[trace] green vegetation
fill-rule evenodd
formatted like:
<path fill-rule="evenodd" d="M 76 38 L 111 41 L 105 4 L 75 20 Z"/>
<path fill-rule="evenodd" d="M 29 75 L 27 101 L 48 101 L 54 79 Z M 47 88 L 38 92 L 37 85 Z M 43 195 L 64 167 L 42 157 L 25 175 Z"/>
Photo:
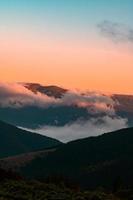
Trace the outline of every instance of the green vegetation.
<path fill-rule="evenodd" d="M 122 199 L 116 196 L 111 193 L 104 192 L 103 190 L 91 191 L 82 191 L 68 188 L 63 185 L 58 185 L 42 183 L 35 181 L 29 182 L 21 180 L 21 181 L 12 180 L 8 181 L 5 181 L 0 184 L 0 200 L 120 200 Z"/>
<path fill-rule="evenodd" d="M 133 198 L 133 190 L 126 189 L 126 190 L 121 188 L 119 182 L 119 180 L 116 181 L 116 186 L 117 190 L 115 191 L 107 190 L 103 188 L 98 188 L 94 190 L 81 190 L 81 188 L 76 184 L 70 181 L 61 179 L 61 177 L 50 177 L 46 180 L 42 182 L 35 180 L 27 180 L 14 173 L 10 171 L 6 171 L 2 169 L 0 169 L 0 200 L 132 200 Z"/>

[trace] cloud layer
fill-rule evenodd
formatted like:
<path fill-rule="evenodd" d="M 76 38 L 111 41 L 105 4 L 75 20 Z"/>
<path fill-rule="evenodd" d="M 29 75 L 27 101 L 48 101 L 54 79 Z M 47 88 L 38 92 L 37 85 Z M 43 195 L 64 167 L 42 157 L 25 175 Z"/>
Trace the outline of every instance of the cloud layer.
<path fill-rule="evenodd" d="M 0 107 L 5 107 L 20 108 L 26 106 L 30 106 L 34 105 L 39 107 L 47 107 L 51 105 L 52 104 L 56 103 L 56 99 L 51 97 L 46 96 L 48 95 L 43 95 L 40 93 L 35 94 L 31 91 L 24 87 L 23 85 L 15 83 L 9 84 L 1 83 L 0 86 Z"/>
<path fill-rule="evenodd" d="M 41 128 L 35 130 L 33 131 L 53 138 L 55 138 L 63 142 L 67 142 L 73 140 L 80 139 L 78 138 L 83 138 L 91 136 L 95 136 L 112 131 L 123 128 L 126 128 L 127 126 L 127 119 L 122 118 L 118 117 L 114 117 L 104 116 L 105 117 L 97 118 L 91 118 L 90 120 L 84 121 L 80 120 L 75 122 L 71 124 L 68 124 L 62 127 L 50 126 L 39 127 Z M 34 130 L 29 129 L 25 129 L 27 130 L 32 131 Z"/>
<path fill-rule="evenodd" d="M 39 92 L 36 94 L 24 87 L 23 85 L 14 83 L 16 84 L 0 84 L 0 107 L 7 107 L 20 108 L 26 106 L 35 106 L 45 108 L 53 106 L 76 106 L 81 108 L 85 108 L 87 109 L 89 113 L 93 114 L 102 113 L 109 113 L 107 114 L 112 115 L 115 113 L 114 108 L 114 103 L 115 103 L 111 97 L 100 93 L 94 92 L 85 92 L 85 93 L 74 91 L 70 91 L 66 92 L 62 98 L 57 99 L 53 97 L 50 97 L 46 95 Z"/>
<path fill-rule="evenodd" d="M 124 24 L 119 23 L 106 20 L 104 20 L 104 21 L 98 24 L 98 27 L 102 35 L 110 39 L 115 42 L 126 42 L 133 43 L 133 28 L 131 28 Z"/>
<path fill-rule="evenodd" d="M 35 94 L 20 84 L 0 84 L 0 107 L 5 108 L 17 108 L 18 110 L 24 107 L 33 106 L 40 107 L 38 108 L 44 109 L 50 107 L 54 107 L 69 106 L 75 106 L 80 108 L 84 108 L 88 111 L 89 118 L 84 120 L 79 118 L 78 120 L 71 122 L 62 127 L 42 125 L 42 126 L 34 131 L 50 137 L 56 138 L 64 142 L 67 142 L 75 139 L 98 135 L 107 132 L 112 131 L 118 129 L 127 127 L 127 119 L 122 118 L 118 116 L 115 111 L 115 107 L 116 103 L 111 96 L 102 94 L 97 92 L 82 92 L 72 91 L 66 92 L 62 98 L 57 99 L 38 92 L 39 93 Z M 65 113 L 60 113 L 63 115 Z"/>

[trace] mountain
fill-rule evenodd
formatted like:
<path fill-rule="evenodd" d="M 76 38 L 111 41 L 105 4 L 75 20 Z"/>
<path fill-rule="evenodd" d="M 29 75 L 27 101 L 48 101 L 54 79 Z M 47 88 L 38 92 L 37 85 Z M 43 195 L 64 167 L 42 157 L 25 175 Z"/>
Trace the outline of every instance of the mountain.
<path fill-rule="evenodd" d="M 114 94 L 112 97 L 114 101 L 118 102 L 117 103 L 114 108 L 115 108 L 117 114 L 120 116 L 128 119 L 128 122 L 129 126 L 133 126 L 133 95 L 121 95 L 123 94 L 119 95 L 121 94 L 117 95 L 119 94 Z"/>
<path fill-rule="evenodd" d="M 22 90 L 26 88 L 29 90 L 27 93 L 31 90 L 33 93 L 30 97 L 25 94 L 16 94 L 17 90 L 15 87 L 15 94 L 13 93 L 13 88 L 10 92 L 10 88 L 3 94 L 6 88 L 0 89 L 0 99 L 5 99 L 2 101 L 11 103 L 11 105 L 2 106 L 0 102 L 0 120 L 2 120 L 12 124 L 16 126 L 33 129 L 39 129 L 40 127 L 49 126 L 63 127 L 63 126 L 75 123 L 79 120 L 88 121 L 94 118 L 96 119 L 107 115 L 107 113 L 102 113 L 102 104 L 100 113 L 92 110 L 84 106 L 86 101 L 83 94 L 83 98 L 80 96 L 81 101 L 84 100 L 83 104 L 80 106 L 75 105 L 72 100 L 70 104 L 72 97 L 68 95 L 69 90 L 56 86 L 44 86 L 40 84 L 36 83 L 22 83 L 18 86 L 23 85 Z M 133 127 L 133 95 L 121 95 L 115 94 L 109 97 L 111 102 L 112 98 L 114 102 L 114 109 L 116 114 L 116 118 L 125 118 L 127 122 L 125 126 Z M 37 98 L 41 96 L 43 98 L 43 94 L 50 96 L 48 97 L 53 97 L 52 101 L 62 101 L 64 102 L 55 106 L 51 102 L 49 106 L 40 106 L 39 99 Z M 12 106 L 12 104 L 15 105 L 15 103 L 20 101 L 20 107 Z M 78 96 L 74 97 L 74 102 L 78 102 Z M 34 101 L 33 95 L 35 99 L 35 103 L 31 104 L 30 102 Z M 23 105 L 26 98 L 28 103 Z M 64 98 L 65 100 L 62 99 L 66 93 L 66 97 Z M 13 102 L 13 100 L 15 95 L 17 96 Z M 42 95 L 38 95 L 40 92 Z M 104 99 L 103 95 L 101 99 Z M 44 99 L 45 102 L 45 96 Z M 105 97 L 106 99 L 106 94 Z M 95 98 L 94 101 L 95 103 Z M 108 105 L 107 106 L 109 109 Z"/>
<path fill-rule="evenodd" d="M 114 100 L 118 102 L 117 106 L 117 110 L 120 111 L 122 111 L 133 112 L 133 105 L 132 107 L 133 103 L 132 105 L 133 101 L 133 95 L 121 95 L 123 94 L 119 95 L 121 94 L 117 95 L 119 94 L 114 94 L 113 97 Z"/>
<path fill-rule="evenodd" d="M 51 148 L 61 144 L 58 140 L 47 137 L 34 133 L 23 130 L 20 129 L 14 126 L 1 121 L 0 122 L 0 158 L 11 156 L 24 153 L 40 150 L 48 148 Z"/>
<path fill-rule="evenodd" d="M 56 151 L 52 153 L 47 156 L 35 159 L 29 164 L 21 169 L 21 173 L 28 177 L 36 178 L 40 179 L 50 177 L 48 176 L 54 177 L 58 176 L 62 177 L 66 177 L 80 183 L 81 186 L 87 188 L 95 188 L 99 186 L 107 187 L 111 187 L 119 180 L 124 185 L 129 186 L 133 186 L 133 181 L 132 177 L 133 171 L 133 128 L 130 128 L 104 134 L 100 136 L 95 137 L 91 137 L 70 142 L 59 147 Z"/>
<path fill-rule="evenodd" d="M 17 107 L 7 106 L 1 106 L 0 104 L 0 119 L 7 122 L 17 126 L 34 129 L 39 127 L 42 126 L 48 125 L 49 126 L 63 126 L 67 124 L 73 123 L 79 119 L 87 120 L 93 117 L 99 117 L 99 113 L 92 113 L 87 111 L 89 110 L 85 107 L 80 107 L 73 104 L 64 104 L 57 106 L 47 106 L 49 107 L 38 106 L 36 101 L 36 105 L 32 105 L 28 104 L 24 106 Z M 110 97 L 111 98 L 117 103 L 114 106 L 115 111 L 119 118 L 120 117 L 125 118 L 128 120 L 128 124 L 129 126 L 133 126 L 133 95 L 121 95 L 115 94 Z M 22 85 L 26 88 L 31 91 L 32 91 L 36 96 L 38 92 L 40 93 L 56 99 L 61 99 L 69 90 L 56 86 L 44 86 L 40 84 L 36 83 L 20 83 L 20 85 Z M 3 98 L 2 92 L 0 90 L 0 97 Z M 11 102 L 12 100 L 12 96 L 10 91 L 10 94 L 8 98 L 11 96 Z M 22 97 L 22 101 L 23 99 L 25 97 Z M 9 95 L 4 95 L 7 96 Z M 19 100 L 21 99 L 20 97 Z"/>
<path fill-rule="evenodd" d="M 76 121 L 81 118 L 86 119 L 89 117 L 88 112 L 86 108 L 79 108 L 76 106 L 68 106 L 50 107 L 46 108 L 35 106 L 26 106 L 18 109 L 19 108 L 6 107 L 8 108 L 2 107 L 0 109 L 0 120 L 3 120 L 16 126 L 18 126 L 33 129 L 39 128 L 39 127 L 47 125 L 50 126 L 63 126 L 69 123 Z"/>
<path fill-rule="evenodd" d="M 40 84 L 36 83 L 25 83 L 23 84 L 24 86 L 25 87 L 36 94 L 39 92 L 48 96 L 56 98 L 60 98 L 69 90 L 56 86 L 53 85 L 49 86 L 44 86 Z"/>
<path fill-rule="evenodd" d="M 44 86 L 40 84 L 36 83 L 24 83 L 23 86 L 27 88 L 29 90 L 35 93 L 36 95 L 38 91 L 39 92 L 48 96 L 58 98 L 62 98 L 65 93 L 69 91 L 68 89 L 62 88 L 54 85 L 50 86 Z M 115 105 L 116 111 L 121 112 L 126 112 L 133 113 L 133 95 L 117 94 L 113 94 L 112 97 L 113 100 L 117 102 L 116 107 Z"/>

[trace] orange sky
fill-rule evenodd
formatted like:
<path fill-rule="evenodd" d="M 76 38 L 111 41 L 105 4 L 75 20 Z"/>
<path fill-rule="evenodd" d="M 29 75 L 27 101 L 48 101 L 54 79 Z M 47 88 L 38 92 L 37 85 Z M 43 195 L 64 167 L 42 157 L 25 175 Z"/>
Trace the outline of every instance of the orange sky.
<path fill-rule="evenodd" d="M 68 88 L 79 89 L 98 90 L 107 92 L 133 94 L 133 45 L 132 34 L 133 30 L 132 23 L 133 14 L 132 9 L 133 2 L 130 0 L 123 1 L 121 2 L 113 0 L 109 1 L 105 0 L 82 1 L 70 0 L 64 1 L 60 0 L 50 1 L 35 0 L 29 1 L 25 0 L 21 1 L 16 1 L 12 0 L 8 1 L 0 1 L 0 76 L 0 81 L 5 82 L 37 82 L 46 85 L 56 85 Z"/>
<path fill-rule="evenodd" d="M 50 38 L 45 39 L 43 38 L 37 39 L 30 37 L 26 36 L 17 37 L 12 35 L 11 39 L 10 37 L 3 36 L 4 40 L 1 41 L 0 54 L 0 63 L 1 81 L 12 82 L 38 82 L 47 85 L 54 84 L 69 88 L 77 88 L 82 89 L 97 90 L 109 92 L 126 93 L 133 93 L 133 80 L 132 76 L 133 68 L 132 70 L 133 57 L 131 52 L 128 47 L 119 46 L 103 41 L 102 42 L 98 40 L 85 42 L 84 41 L 68 40 L 70 41 L 62 40 L 53 40 Z"/>

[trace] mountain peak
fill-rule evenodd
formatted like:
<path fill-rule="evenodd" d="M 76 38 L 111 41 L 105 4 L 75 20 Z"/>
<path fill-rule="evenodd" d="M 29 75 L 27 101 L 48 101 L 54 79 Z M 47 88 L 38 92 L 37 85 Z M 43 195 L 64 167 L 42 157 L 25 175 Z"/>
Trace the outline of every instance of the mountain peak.
<path fill-rule="evenodd" d="M 61 98 L 68 90 L 54 85 L 44 86 L 38 83 L 24 83 L 23 85 L 29 90 L 35 93 L 35 95 L 38 91 L 39 92 L 48 96 L 56 98 Z"/>

